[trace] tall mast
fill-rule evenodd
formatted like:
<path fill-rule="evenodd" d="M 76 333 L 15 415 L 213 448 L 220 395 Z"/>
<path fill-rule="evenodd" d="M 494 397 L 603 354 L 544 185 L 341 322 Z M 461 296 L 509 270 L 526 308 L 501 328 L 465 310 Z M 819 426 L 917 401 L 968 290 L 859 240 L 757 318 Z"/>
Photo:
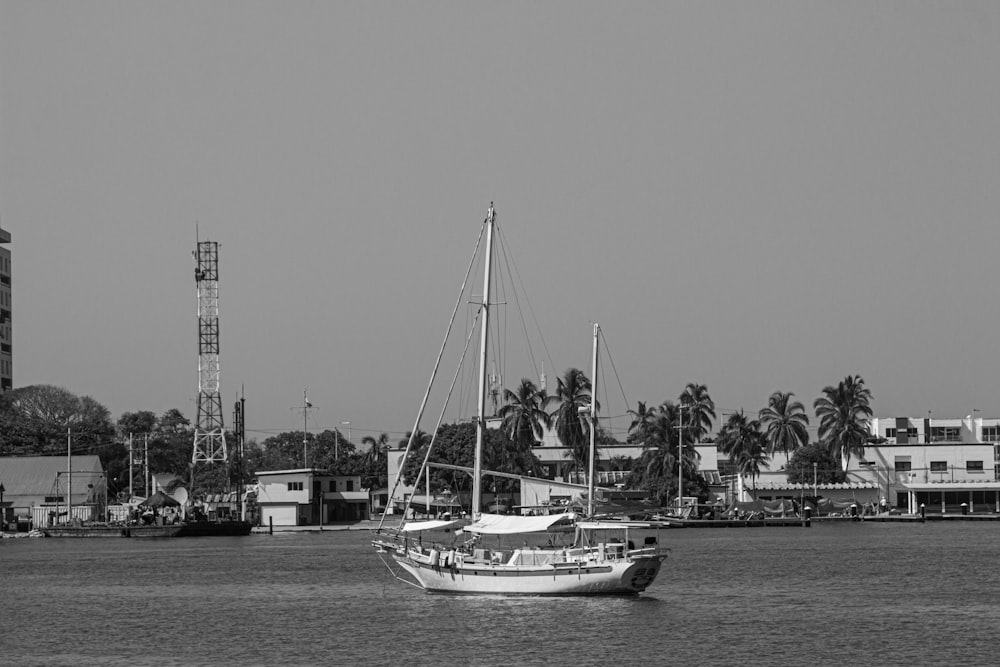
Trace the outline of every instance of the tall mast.
<path fill-rule="evenodd" d="M 588 487 L 588 516 L 594 516 L 595 470 L 596 432 L 597 421 L 596 400 L 597 375 L 598 369 L 599 324 L 594 323 L 592 366 L 591 393 L 589 412 L 590 421 Z"/>
<path fill-rule="evenodd" d="M 489 317 L 489 302 L 492 261 L 492 239 L 495 222 L 495 211 L 491 202 L 486 220 L 487 230 L 485 256 L 484 284 L 482 295 L 483 300 L 481 310 L 480 373 L 479 379 L 477 428 L 473 478 L 472 519 L 477 520 L 481 512 L 482 470 L 483 448 L 486 424 L 485 419 L 485 407 L 487 388 L 487 352 Z"/>

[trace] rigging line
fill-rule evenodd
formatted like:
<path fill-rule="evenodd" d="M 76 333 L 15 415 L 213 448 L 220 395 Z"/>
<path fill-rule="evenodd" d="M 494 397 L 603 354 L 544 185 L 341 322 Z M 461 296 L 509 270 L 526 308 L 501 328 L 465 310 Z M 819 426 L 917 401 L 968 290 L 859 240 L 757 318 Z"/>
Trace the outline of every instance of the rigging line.
<path fill-rule="evenodd" d="M 404 454 L 404 459 L 409 454 L 433 384 L 459 308 L 466 291 L 466 287 L 474 265 L 479 248 L 486 231 L 489 217 L 483 223 L 480 234 L 477 239 L 472 257 L 466 274 L 463 280 L 457 300 L 447 327 L 445 336 L 435 362 L 433 370 L 415 420 L 415 424 L 410 434 Z M 392 499 L 400 483 L 402 468 L 397 472 L 396 479 L 388 498 Z M 383 512 L 377 529 L 382 529 L 387 513 Z"/>
<path fill-rule="evenodd" d="M 512 278 L 511 283 L 513 298 L 518 317 L 524 337 L 526 342 L 534 376 L 534 378 L 539 378 L 540 374 L 538 369 L 538 365 L 527 329 L 523 310 L 521 307 L 517 285 L 513 279 L 515 272 L 511 267 L 512 261 L 512 254 L 508 253 L 505 239 L 502 239 L 500 246 L 502 249 L 504 261 L 506 265 L 508 274 Z M 527 296 L 525 293 L 525 299 L 527 302 Z"/>
<path fill-rule="evenodd" d="M 602 327 L 602 333 L 601 342 L 603 343 L 607 358 L 610 363 L 627 409 L 629 404 L 616 367 L 607 341 L 607 335 Z"/>
<path fill-rule="evenodd" d="M 446 411 L 456 383 L 464 366 L 464 362 L 472 339 L 475 333 L 475 326 L 469 328 L 469 336 L 468 336 L 454 376 L 430 440 L 414 486 L 416 491 L 419 487 L 419 483 L 425 472 L 429 478 L 430 471 L 428 467 L 429 458 Z M 411 494 L 404 507 L 403 516 L 405 517 L 409 509 L 415 494 Z M 427 497 L 426 502 L 426 507 L 429 515 L 431 498 Z M 479 320 L 478 315 L 473 324 Z M 402 471 L 402 465 L 399 470 Z"/>
<path fill-rule="evenodd" d="M 558 368 L 553 361 L 540 326 L 539 325 L 530 300 L 527 295 L 527 291 L 525 288 L 515 261 L 512 256 L 510 262 L 513 268 L 512 277 L 516 278 L 516 281 L 525 297 L 524 297 L 528 307 L 528 311 L 531 316 L 532 321 L 537 331 L 547 358 L 550 364 L 553 369 Z"/>

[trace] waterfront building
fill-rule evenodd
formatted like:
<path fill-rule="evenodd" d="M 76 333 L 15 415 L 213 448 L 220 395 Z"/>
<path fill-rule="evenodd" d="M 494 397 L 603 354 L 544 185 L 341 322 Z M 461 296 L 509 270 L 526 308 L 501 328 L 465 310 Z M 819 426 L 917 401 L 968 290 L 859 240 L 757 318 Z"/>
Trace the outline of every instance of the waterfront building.
<path fill-rule="evenodd" d="M 8 246 L 11 242 L 11 234 L 0 227 L 0 392 L 10 391 L 13 385 L 12 321 L 11 251 Z"/>
<path fill-rule="evenodd" d="M 312 468 L 288 470 L 260 471 L 254 473 L 258 481 L 257 501 L 262 525 L 287 526 L 319 525 L 340 521 L 360 521 L 368 518 L 368 492 L 361 487 L 360 475 L 334 475 Z"/>
<path fill-rule="evenodd" d="M 36 528 L 53 523 L 62 523 L 66 521 L 67 499 L 72 507 L 72 519 L 89 520 L 99 518 L 103 505 L 106 501 L 104 472 L 98 455 L 79 455 L 72 458 L 72 479 L 67 473 L 67 459 L 63 456 L 0 457 L 0 483 L 4 487 L 2 516 L 8 524 L 12 522 L 25 523 L 31 520 Z"/>
<path fill-rule="evenodd" d="M 786 470 L 787 461 L 782 453 L 775 453 L 756 479 L 737 474 L 733 480 L 734 494 L 738 500 L 793 498 L 818 495 L 840 502 L 853 501 L 860 505 L 885 504 L 900 511 L 915 514 L 921 511 L 939 513 L 984 512 L 1000 512 L 1000 419 L 975 417 L 974 413 L 962 418 L 915 418 L 907 417 L 873 418 L 869 420 L 870 441 L 865 447 L 863 457 L 852 457 L 846 464 L 846 484 L 789 484 Z"/>
<path fill-rule="evenodd" d="M 890 502 L 902 510 L 917 513 L 922 505 L 926 511 L 936 512 L 987 511 L 1000 512 L 1000 418 L 980 418 L 973 412 L 963 418 L 920 418 L 900 417 L 871 419 L 869 427 L 875 443 L 866 448 L 865 461 L 886 490 Z"/>

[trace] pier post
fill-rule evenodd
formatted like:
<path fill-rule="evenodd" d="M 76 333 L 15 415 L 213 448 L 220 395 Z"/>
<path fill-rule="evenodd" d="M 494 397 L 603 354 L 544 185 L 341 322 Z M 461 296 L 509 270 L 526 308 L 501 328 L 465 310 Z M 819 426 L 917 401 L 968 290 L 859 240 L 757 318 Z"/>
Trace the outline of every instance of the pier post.
<path fill-rule="evenodd" d="M 924 503 L 921 503 L 920 508 L 920 518 L 921 522 L 925 522 L 926 518 L 926 508 Z"/>
<path fill-rule="evenodd" d="M 273 516 L 269 516 L 268 518 L 269 528 L 268 534 L 273 536 Z"/>

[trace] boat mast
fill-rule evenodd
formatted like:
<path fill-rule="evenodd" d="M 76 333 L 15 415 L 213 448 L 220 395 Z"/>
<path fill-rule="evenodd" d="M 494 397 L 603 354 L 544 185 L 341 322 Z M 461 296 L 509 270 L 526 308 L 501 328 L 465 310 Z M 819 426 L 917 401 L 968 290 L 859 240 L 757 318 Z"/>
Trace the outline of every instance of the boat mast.
<path fill-rule="evenodd" d="M 484 443 L 486 423 L 485 418 L 485 407 L 487 388 L 487 354 L 489 315 L 489 301 L 492 261 L 492 239 L 495 221 L 495 211 L 491 202 L 486 220 L 487 232 L 486 239 L 484 281 L 482 296 L 481 319 L 480 368 L 478 399 L 478 411 L 473 478 L 472 519 L 477 520 L 481 514 L 482 470 L 483 447 Z"/>
<path fill-rule="evenodd" d="M 72 442 L 71 429 L 67 428 L 67 494 L 66 498 L 67 502 L 67 516 L 66 521 L 68 526 L 72 520 L 72 501 L 71 497 L 72 491 L 72 461 L 71 446 Z"/>
<path fill-rule="evenodd" d="M 594 515 L 595 471 L 596 436 L 597 417 L 596 406 L 596 395 L 598 364 L 599 324 L 594 324 L 592 367 L 591 390 L 589 413 L 590 421 L 588 487 L 588 500 L 587 509 L 589 518 Z"/>

